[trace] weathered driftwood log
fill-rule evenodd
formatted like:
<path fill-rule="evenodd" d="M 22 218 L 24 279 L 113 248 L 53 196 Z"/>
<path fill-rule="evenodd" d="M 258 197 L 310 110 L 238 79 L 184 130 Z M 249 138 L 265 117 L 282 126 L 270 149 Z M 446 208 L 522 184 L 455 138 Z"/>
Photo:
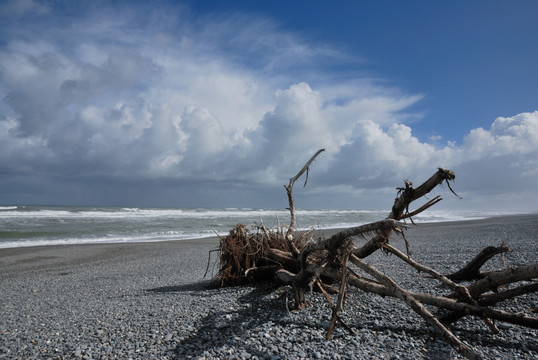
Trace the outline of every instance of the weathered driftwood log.
<path fill-rule="evenodd" d="M 414 298 L 423 304 L 435 306 L 442 309 L 451 310 L 462 313 L 466 316 L 471 315 L 476 316 L 481 318 L 485 316 L 492 319 L 514 324 L 535 329 L 538 329 L 538 317 L 526 315 L 522 312 L 514 313 L 479 305 L 480 306 L 471 305 L 453 298 L 445 297 L 409 291 L 408 293 Z M 360 276 L 350 276 L 348 280 L 349 284 L 366 292 L 372 293 L 382 296 L 398 297 L 394 293 L 390 291 L 382 284 Z"/>
<path fill-rule="evenodd" d="M 405 182 L 405 188 L 398 188 L 399 194 L 395 201 L 388 219 L 401 220 L 408 217 L 411 218 L 411 214 L 408 210 L 411 203 L 416 200 L 428 194 L 437 186 L 445 182 L 450 187 L 449 181 L 455 180 L 455 174 L 449 170 L 439 168 L 437 172 L 416 189 L 412 187 L 412 183 L 407 180 Z M 354 250 L 353 254 L 360 258 L 364 258 L 376 251 L 385 243 L 387 243 L 391 233 L 391 229 L 383 229 L 366 244 L 358 249 Z M 418 210 L 412 213 L 415 215 L 429 208 L 441 200 L 439 196 L 429 201 Z"/>
<path fill-rule="evenodd" d="M 463 268 L 447 276 L 447 278 L 455 281 L 474 280 L 484 278 L 486 275 L 479 270 L 489 259 L 498 254 L 506 253 L 511 251 L 506 244 L 502 244 L 500 247 L 489 246 L 485 248 Z"/>
<path fill-rule="evenodd" d="M 389 240 L 394 233 L 403 236 L 408 225 L 401 222 L 424 211 L 443 199 L 438 195 L 413 211 L 409 211 L 410 204 L 428 194 L 439 185 L 445 183 L 456 196 L 449 183 L 455 179 L 455 174 L 449 170 L 439 168 L 430 178 L 417 188 L 407 179 L 403 188 L 397 188 L 398 193 L 390 213 L 386 219 L 341 231 L 328 238 L 318 238 L 311 232 L 295 235 L 296 216 L 293 198 L 293 185 L 306 171 L 306 186 L 310 165 L 324 149 L 321 149 L 312 156 L 296 176 L 292 177 L 286 187 L 291 221 L 286 230 L 270 231 L 262 225 L 248 227 L 239 224 L 220 240 L 220 267 L 212 286 L 223 286 L 269 280 L 281 285 L 292 286 L 296 310 L 308 305 L 305 296 L 307 289 L 316 288 L 324 294 L 332 310 L 331 321 L 327 335 L 329 339 L 337 323 L 352 331 L 339 316 L 345 305 L 347 286 L 353 286 L 366 292 L 398 298 L 423 318 L 458 352 L 469 359 L 479 359 L 478 355 L 451 332 L 445 325 L 467 316 L 474 316 L 482 319 L 493 332 L 500 332 L 492 320 L 538 329 L 538 318 L 521 312 L 515 313 L 492 308 L 498 303 L 504 300 L 538 291 L 538 263 L 497 271 L 481 272 L 480 268 L 495 255 L 511 251 L 504 244 L 499 247 L 487 247 L 459 271 L 449 275 L 443 275 L 411 258 L 408 250 L 406 255 L 390 245 Z M 380 249 L 393 254 L 416 270 L 432 276 L 427 281 L 437 280 L 454 292 L 448 296 L 441 296 L 404 290 L 397 282 L 362 260 Z M 430 305 L 449 313 L 439 319 L 423 305 Z M 357 247 L 351 240 L 356 237 L 366 238 L 366 243 Z M 328 292 L 338 292 L 336 305 L 332 301 Z M 359 272 L 367 273 L 376 280 L 359 275 Z M 511 287 L 498 292 L 498 289 L 510 285 Z M 460 281 L 472 281 L 463 286 Z M 404 236 L 406 247 L 410 246 Z M 334 288 L 329 284 L 338 284 Z"/>

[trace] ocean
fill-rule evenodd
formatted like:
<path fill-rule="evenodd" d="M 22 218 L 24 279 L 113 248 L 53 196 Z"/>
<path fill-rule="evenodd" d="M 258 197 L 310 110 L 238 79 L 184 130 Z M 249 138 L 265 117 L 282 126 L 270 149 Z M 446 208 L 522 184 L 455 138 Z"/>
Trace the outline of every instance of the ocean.
<path fill-rule="evenodd" d="M 288 225 L 290 221 L 289 211 L 285 209 L 280 210 L 241 208 L 207 209 L 159 208 L 91 207 L 61 206 L 0 206 L 0 248 L 71 244 L 124 243 L 193 239 L 227 234 L 236 224 L 241 223 L 246 225 L 263 224 L 270 229 L 276 229 L 280 225 Z M 384 219 L 390 211 L 344 210 L 296 210 L 298 229 L 322 229 L 350 227 Z M 413 219 L 416 223 L 478 219 L 504 214 L 480 211 L 427 211 Z"/>

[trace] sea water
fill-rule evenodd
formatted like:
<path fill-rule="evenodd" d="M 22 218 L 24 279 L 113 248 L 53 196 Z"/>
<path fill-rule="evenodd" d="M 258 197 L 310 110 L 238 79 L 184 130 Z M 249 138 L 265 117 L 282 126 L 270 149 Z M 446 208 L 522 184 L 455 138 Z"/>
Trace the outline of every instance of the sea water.
<path fill-rule="evenodd" d="M 52 206 L 0 206 L 0 248 L 47 245 L 140 242 L 193 239 L 227 234 L 229 230 L 239 223 L 250 225 L 262 224 L 272 230 L 290 223 L 290 212 L 285 209 L 267 209 L 233 208 L 211 209 L 94 207 Z M 298 229 L 322 229 L 351 227 L 384 219 L 390 211 L 346 210 L 296 210 Z M 478 219 L 500 214 L 487 212 L 465 211 L 427 211 L 414 218 L 414 222 L 427 222 Z"/>

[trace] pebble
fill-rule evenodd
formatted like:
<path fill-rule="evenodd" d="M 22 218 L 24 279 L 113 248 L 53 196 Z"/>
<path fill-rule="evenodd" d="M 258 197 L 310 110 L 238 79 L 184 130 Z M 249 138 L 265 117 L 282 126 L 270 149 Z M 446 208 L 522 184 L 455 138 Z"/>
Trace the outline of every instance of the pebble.
<path fill-rule="evenodd" d="M 116 359 L 300 359 L 463 359 L 449 345 L 442 341 L 425 322 L 399 300 L 367 294 L 350 287 L 342 320 L 355 330 L 353 335 L 338 324 L 330 340 L 324 339 L 332 316 L 326 300 L 320 293 L 306 294 L 313 305 L 298 312 L 286 310 L 286 298 L 292 299 L 291 290 L 264 285 L 208 290 L 202 280 L 209 247 L 184 245 L 175 253 L 168 251 L 155 257 L 145 251 L 134 259 L 120 257 L 114 261 L 69 265 L 69 274 L 58 277 L 58 269 L 38 269 L 31 273 L 14 273 L 0 278 L 0 359 L 35 358 Z M 405 235 L 418 259 L 441 271 L 462 266 L 462 251 L 467 257 L 488 245 L 498 245 L 498 238 L 483 235 L 494 232 L 495 221 L 481 226 L 479 222 L 460 232 L 453 226 L 430 228 L 436 236 L 424 231 L 417 236 L 411 230 Z M 454 324 L 454 332 L 486 359 L 526 359 L 538 356 L 537 330 L 498 323 L 501 333 L 492 335 L 481 321 L 466 317 Z M 415 275 L 405 277 L 407 267 L 396 259 L 379 252 L 367 259 L 407 288 L 417 288 L 434 292 L 440 288 L 434 281 Z M 508 242 L 514 251 L 506 256 L 507 263 L 527 263 L 536 253 L 538 227 L 535 222 L 515 223 L 507 231 L 526 233 L 517 241 Z M 518 298 L 517 309 L 536 307 L 536 298 L 531 295 Z M 440 236 L 451 238 L 450 247 L 443 241 L 433 241 Z"/>

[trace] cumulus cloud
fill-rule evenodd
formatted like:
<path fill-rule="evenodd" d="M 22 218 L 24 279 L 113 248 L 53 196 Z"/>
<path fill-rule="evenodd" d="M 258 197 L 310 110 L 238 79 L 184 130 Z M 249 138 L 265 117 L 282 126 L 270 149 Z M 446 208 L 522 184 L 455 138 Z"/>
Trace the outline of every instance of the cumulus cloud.
<path fill-rule="evenodd" d="M 464 140 L 463 144 L 454 157 L 457 162 L 455 166 L 466 180 L 466 190 L 470 196 L 484 196 L 501 199 L 502 203 L 510 204 L 513 208 L 517 203 L 524 207 L 534 209 L 537 198 L 535 189 L 538 184 L 538 135 L 538 110 L 531 113 L 523 113 L 510 117 L 500 117 L 496 119 L 488 130 L 481 128 L 471 130 Z"/>
<path fill-rule="evenodd" d="M 342 148 L 333 170 L 342 173 L 344 181 L 354 184 L 358 187 L 380 187 L 387 186 L 391 179 L 400 179 L 414 173 L 423 174 L 424 169 L 430 168 L 435 159 L 439 155 L 437 151 L 432 145 L 420 142 L 417 138 L 412 136 L 411 128 L 405 125 L 396 123 L 391 125 L 385 130 L 378 124 L 370 120 L 357 120 L 355 124 L 348 144 Z"/>
<path fill-rule="evenodd" d="M 465 138 L 465 151 L 472 157 L 478 159 L 484 157 L 496 157 L 504 155 L 517 154 L 524 154 L 538 150 L 538 112 L 532 113 L 524 113 L 511 117 L 498 117 L 492 124 L 489 130 L 481 128 L 473 129 Z"/>
<path fill-rule="evenodd" d="M 530 113 L 523 113 L 510 117 L 498 117 L 488 130 L 482 128 L 472 129 L 464 139 L 462 145 L 447 144 L 443 147 L 438 147 L 433 144 L 422 142 L 412 134 L 412 130 L 408 125 L 394 123 L 384 130 L 379 124 L 369 120 L 360 120 L 356 122 L 349 144 L 342 147 L 327 175 L 332 175 L 324 179 L 326 186 L 332 186 L 336 189 L 350 184 L 353 189 L 383 192 L 394 187 L 396 179 L 410 179 L 416 181 L 423 181 L 434 172 L 437 167 L 450 168 L 457 173 L 456 187 L 475 205 L 484 208 L 491 201 L 501 207 L 508 207 L 512 210 L 516 210 L 518 205 L 526 209 L 535 209 L 534 201 L 538 198 L 535 191 L 538 181 L 538 111 Z"/>
<path fill-rule="evenodd" d="M 243 68 L 223 55 L 217 44 L 228 33 L 226 44 L 238 48 L 256 38 L 255 46 L 248 48 L 248 53 L 262 53 L 262 48 L 279 47 L 277 54 L 264 54 L 263 64 L 289 62 L 289 53 L 302 53 L 307 62 L 313 57 L 322 58 L 331 52 L 309 47 L 290 34 L 280 34 L 269 21 L 262 19 L 247 20 L 232 34 L 229 20 L 207 24 L 210 30 L 195 35 L 191 29 L 181 28 L 179 34 L 165 34 L 150 27 L 148 34 L 139 34 L 134 41 L 129 16 L 113 22 L 106 16 L 97 23 L 86 20 L 74 28 L 75 22 L 51 29 L 50 33 L 65 34 L 68 27 L 72 32 L 56 42 L 49 32 L 32 40 L 22 34 L 10 40 L 0 53 L 4 91 L 3 120 L 10 133 L 5 146 L 15 150 L 15 143 L 25 140 L 46 146 L 47 152 L 36 151 L 34 161 L 59 171 L 62 164 L 71 171 L 131 176 L 203 177 L 208 169 L 224 171 L 223 159 L 235 163 L 239 172 L 256 173 L 274 165 L 285 156 L 297 162 L 295 154 L 307 153 L 323 145 L 334 153 L 342 140 L 342 134 L 350 130 L 340 116 L 332 114 L 350 106 L 332 106 L 327 110 L 322 96 L 305 83 L 292 84 L 286 88 L 279 88 L 280 79 L 273 80 L 273 73 L 266 74 L 267 68 Z M 370 115 L 385 113 L 384 106 L 390 111 L 391 101 L 378 97 L 379 104 L 366 106 Z M 335 122 L 341 122 L 342 128 L 333 136 Z M 45 153 L 50 155 L 44 162 L 40 155 Z M 102 40 L 107 33 L 111 40 Z"/>
<path fill-rule="evenodd" d="M 481 182 L 491 182 L 490 191 L 501 191 L 515 182 L 519 188 L 529 192 L 537 184 L 538 112 L 496 118 L 489 129 L 471 129 L 460 145 L 432 143 L 419 140 L 413 133 L 412 124 L 425 115 L 408 110 L 422 98 L 423 94 L 407 94 L 365 78 L 339 83 L 330 82 L 317 65 L 331 59 L 346 59 L 346 55 L 328 47 L 309 44 L 293 34 L 285 33 L 267 19 L 234 16 L 226 19 L 205 18 L 194 24 L 180 9 L 176 19 L 154 10 L 141 26 L 138 15 L 110 13 L 105 9 L 101 16 L 59 22 L 47 32 L 37 32 L 34 24 L 27 30 L 16 27 L 9 28 L 9 37 L 0 51 L 0 170 L 11 177 L 10 186 L 21 179 L 41 178 L 44 191 L 60 176 L 65 183 L 78 184 L 96 182 L 92 186 L 117 186 L 120 190 L 125 182 L 141 184 L 167 184 L 163 191 L 173 184 L 203 197 L 202 187 L 222 188 L 238 196 L 247 189 L 280 188 L 316 150 L 322 147 L 327 150 L 317 161 L 313 170 L 317 183 L 310 182 L 312 194 L 327 193 L 361 197 L 369 191 L 386 193 L 406 177 L 419 181 L 430 175 L 438 166 L 451 168 L 463 174 L 463 190 L 478 189 Z M 511 170 L 497 175 L 493 184 L 491 176 L 499 170 L 499 164 Z M 310 74 L 321 72 L 315 83 Z"/>

